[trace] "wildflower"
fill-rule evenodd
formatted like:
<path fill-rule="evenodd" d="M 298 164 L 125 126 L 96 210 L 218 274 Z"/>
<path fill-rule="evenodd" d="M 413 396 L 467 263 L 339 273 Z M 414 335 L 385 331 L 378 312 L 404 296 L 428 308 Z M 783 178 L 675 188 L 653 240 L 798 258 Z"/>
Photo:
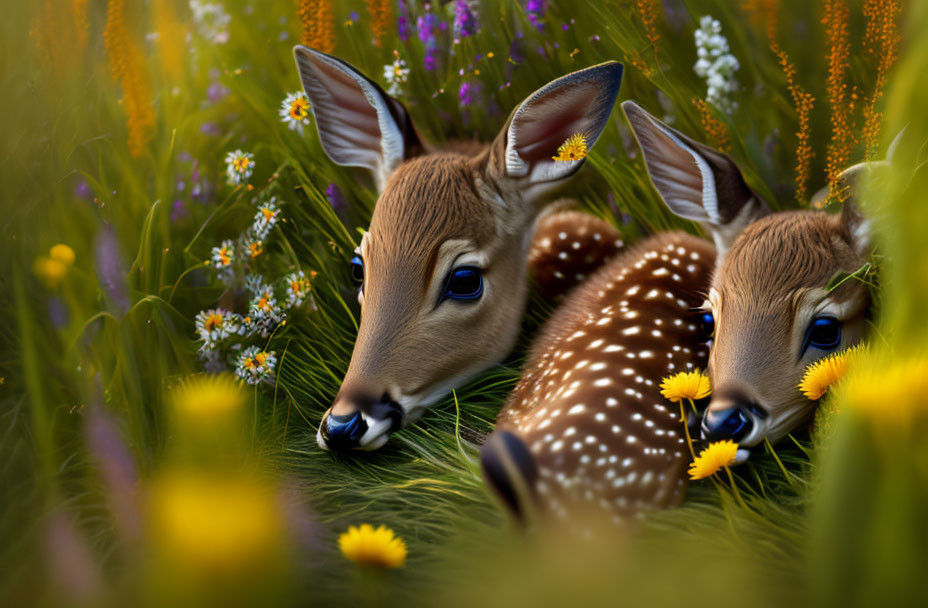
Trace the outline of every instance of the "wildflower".
<path fill-rule="evenodd" d="M 454 16 L 453 29 L 455 40 L 456 44 L 463 38 L 474 36 L 479 30 L 479 24 L 476 16 L 467 0 L 457 0 L 454 11 Z"/>
<path fill-rule="evenodd" d="M 173 400 L 176 411 L 195 418 L 208 418 L 233 412 L 241 408 L 244 403 L 244 397 L 238 381 L 228 373 L 217 375 L 193 375 L 183 380 L 173 393 Z"/>
<path fill-rule="evenodd" d="M 341 217 L 347 212 L 347 202 L 341 190 L 334 183 L 330 183 L 325 192 L 327 198 L 334 211 Z"/>
<path fill-rule="evenodd" d="M 412 27 L 409 20 L 409 10 L 406 0 L 398 0 L 397 34 L 402 42 L 406 42 L 412 34 Z"/>
<path fill-rule="evenodd" d="M 928 359 L 924 356 L 899 355 L 877 359 L 865 350 L 861 354 L 867 361 L 854 361 L 846 378 L 837 388 L 840 394 L 834 400 L 866 417 L 875 429 L 892 431 L 892 438 L 899 439 L 899 433 L 917 428 L 913 423 L 919 419 L 924 420 L 928 410 Z"/>
<path fill-rule="evenodd" d="M 258 482 L 242 476 L 221 476 L 186 470 L 176 470 L 156 478 L 147 488 L 147 512 L 152 542 L 164 558 L 164 563 L 177 567 L 185 573 L 210 575 L 234 573 L 244 575 L 273 561 L 281 549 L 284 539 L 282 520 L 273 491 Z"/>
<path fill-rule="evenodd" d="M 707 397 L 711 392 L 711 385 L 708 377 L 699 371 L 693 371 L 691 372 L 680 372 L 673 376 L 669 376 L 663 379 L 661 383 L 661 394 L 667 399 L 673 402 L 680 402 L 685 399 L 698 400 Z"/>
<path fill-rule="evenodd" d="M 463 82 L 460 87 L 458 92 L 460 107 L 465 107 L 474 103 L 477 99 L 481 91 L 481 86 L 479 82 L 474 83 L 468 82 Z"/>
<path fill-rule="evenodd" d="M 200 311 L 195 318 L 195 327 L 200 340 L 204 343 L 202 348 L 211 349 L 219 342 L 239 332 L 241 320 L 238 315 L 218 308 Z"/>
<path fill-rule="evenodd" d="M 264 241 L 255 233 L 253 228 L 249 228 L 242 236 L 240 240 L 241 245 L 241 249 L 246 255 L 247 259 L 254 260 L 263 253 L 264 247 Z"/>
<path fill-rule="evenodd" d="M 366 2 L 371 18 L 371 26 L 374 37 L 374 43 L 376 47 L 380 47 L 388 29 L 389 25 L 392 20 L 392 0 L 368 0 Z"/>
<path fill-rule="evenodd" d="M 309 125 L 310 103 L 304 92 L 298 91 L 287 95 L 281 103 L 279 114 L 281 121 L 287 124 L 290 130 L 296 130 L 302 135 L 302 126 Z"/>
<path fill-rule="evenodd" d="M 525 4 L 525 13 L 529 22 L 540 32 L 544 30 L 544 19 L 547 8 L 547 0 L 527 0 Z"/>
<path fill-rule="evenodd" d="M 198 350 L 198 356 L 202 363 L 204 371 L 209 374 L 219 374 L 228 370 L 219 350 L 213 348 L 208 348 L 204 346 Z M 244 318 L 241 327 L 244 327 L 245 323 Z"/>
<path fill-rule="evenodd" d="M 309 279 L 305 276 L 304 272 L 300 270 L 287 275 L 284 280 L 286 287 L 287 304 L 289 308 L 299 307 L 305 300 L 311 287 Z"/>
<path fill-rule="evenodd" d="M 556 161 L 574 161 L 584 159 L 588 152 L 586 137 L 582 134 L 577 133 L 571 136 L 557 149 L 557 156 L 551 157 Z"/>
<path fill-rule="evenodd" d="M 440 51 L 438 41 L 438 36 L 447 29 L 447 24 L 438 17 L 433 12 L 428 12 L 417 19 L 417 25 L 418 37 L 425 47 L 424 64 L 425 69 L 430 71 L 434 70 L 438 67 L 438 63 Z"/>
<path fill-rule="evenodd" d="M 257 213 L 254 218 L 252 229 L 256 237 L 262 240 L 266 239 L 271 230 L 276 224 L 279 218 L 281 212 L 276 203 L 276 197 L 272 197 L 259 205 Z"/>
<path fill-rule="evenodd" d="M 199 0 L 190 0 L 189 5 L 195 25 L 200 35 L 205 39 L 216 44 L 225 44 L 229 39 L 229 33 L 228 28 L 232 18 L 224 9 L 221 3 L 210 3 Z"/>
<path fill-rule="evenodd" d="M 375 530 L 370 524 L 363 524 L 359 527 L 349 526 L 348 530 L 339 537 L 339 547 L 343 555 L 348 559 L 365 566 L 375 566 L 386 569 L 397 568 L 404 564 L 407 554 L 407 548 L 403 540 L 395 535 L 392 530 L 382 525 Z"/>
<path fill-rule="evenodd" d="M 398 51 L 394 51 L 394 61 L 390 64 L 384 65 L 384 78 L 388 85 L 387 94 L 394 96 L 402 95 L 402 85 L 407 82 L 410 71 L 405 61 L 399 57 Z"/>
<path fill-rule="evenodd" d="M 688 472 L 691 479 L 695 480 L 707 478 L 720 470 L 729 466 L 734 462 L 737 454 L 738 445 L 729 439 L 711 443 L 705 448 L 700 453 L 691 464 Z"/>
<path fill-rule="evenodd" d="M 213 247 L 211 251 L 211 262 L 214 267 L 219 269 L 228 268 L 231 266 L 234 260 L 234 244 L 232 240 L 225 240 L 217 247 Z"/>
<path fill-rule="evenodd" d="M 859 345 L 850 349 L 831 354 L 807 366 L 806 370 L 798 387 L 805 396 L 812 400 L 818 400 L 826 393 L 830 386 L 834 385 L 842 379 L 846 372 L 849 358 L 859 354 L 864 348 Z"/>
<path fill-rule="evenodd" d="M 249 384 L 253 385 L 270 378 L 274 373 L 277 361 L 274 351 L 265 351 L 256 346 L 250 346 L 242 351 L 238 358 L 235 373 Z"/>
<path fill-rule="evenodd" d="M 52 246 L 49 252 L 50 258 L 61 262 L 67 266 L 71 266 L 74 262 L 76 257 L 72 248 L 65 244 L 59 244 Z"/>
<path fill-rule="evenodd" d="M 253 172 L 255 163 L 252 154 L 240 150 L 237 150 L 227 153 L 225 161 L 226 163 L 226 171 L 229 183 L 235 185 L 241 185 L 249 180 Z"/>
<path fill-rule="evenodd" d="M 335 14 L 332 0 L 299 0 L 298 12 L 302 25 L 302 36 L 301 41 L 305 45 L 325 53 L 333 53 L 335 46 Z"/>
<path fill-rule="evenodd" d="M 56 259 L 45 257 L 41 257 L 36 259 L 33 265 L 33 272 L 39 280 L 43 282 L 48 287 L 55 287 L 62 281 L 67 274 L 68 270 L 68 265 L 61 261 Z"/>
<path fill-rule="evenodd" d="M 730 53 L 728 41 L 721 33 L 721 25 L 716 19 L 707 15 L 700 18 L 700 28 L 696 30 L 694 35 L 697 51 L 698 60 L 694 67 L 696 74 L 705 79 L 708 87 L 706 100 L 728 114 L 734 109 L 735 104 L 729 99 L 729 95 L 737 91 L 737 83 L 735 79 L 735 73 L 740 67 L 738 60 Z"/>

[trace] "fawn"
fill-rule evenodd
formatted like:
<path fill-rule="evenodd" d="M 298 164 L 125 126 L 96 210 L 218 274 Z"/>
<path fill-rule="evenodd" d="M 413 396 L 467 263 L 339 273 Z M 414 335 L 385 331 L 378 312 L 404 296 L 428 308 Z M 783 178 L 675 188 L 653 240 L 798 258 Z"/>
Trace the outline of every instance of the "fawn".
<path fill-rule="evenodd" d="M 690 458 L 679 408 L 666 403 L 659 392 L 660 379 L 675 372 L 706 367 L 714 389 L 701 421 L 702 440 L 731 439 L 739 445 L 737 462 L 747 459 L 750 447 L 769 439 L 772 443 L 807 421 L 815 405 L 796 389 L 806 365 L 835 350 L 858 343 L 864 332 L 870 292 L 861 282 L 847 281 L 830 292 L 826 287 L 834 276 L 860 269 L 869 254 L 869 225 L 848 199 L 839 215 L 818 211 L 771 212 L 765 202 L 747 185 L 736 165 L 726 156 L 675 131 L 630 101 L 622 105 L 640 146 L 653 186 L 673 213 L 702 224 L 715 244 L 681 233 L 657 234 L 610 262 L 569 295 L 536 340 L 522 379 L 500 414 L 497 428 L 483 448 L 481 459 L 486 480 L 518 516 L 530 517 L 536 511 L 566 518 L 570 509 L 585 506 L 603 510 L 617 521 L 681 502 L 685 491 L 685 469 Z"/>
<path fill-rule="evenodd" d="M 359 285 L 361 323 L 349 366 L 335 401 L 321 420 L 316 442 L 323 448 L 378 449 L 393 431 L 411 423 L 442 396 L 506 356 L 515 344 L 527 295 L 526 266 L 536 222 L 549 204 L 550 195 L 582 167 L 583 160 L 555 162 L 554 152 L 569 136 L 581 132 L 591 146 L 605 127 L 621 84 L 622 65 L 611 61 L 561 77 L 533 93 L 517 107 L 491 145 L 452 145 L 437 149 L 420 139 L 406 108 L 346 62 L 300 45 L 293 51 L 302 83 L 311 105 L 322 147 L 336 165 L 364 167 L 372 172 L 380 192 L 369 227 L 352 259 L 352 272 Z M 549 234 L 555 227 L 539 233 L 539 260 L 576 241 Z M 615 235 L 591 229 L 588 234 L 614 241 Z"/>

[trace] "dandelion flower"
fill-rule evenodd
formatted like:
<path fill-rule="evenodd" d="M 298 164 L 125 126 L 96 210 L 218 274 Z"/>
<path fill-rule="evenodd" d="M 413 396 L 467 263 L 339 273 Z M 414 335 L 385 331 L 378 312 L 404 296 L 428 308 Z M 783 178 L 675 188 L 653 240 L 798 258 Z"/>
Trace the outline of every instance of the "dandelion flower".
<path fill-rule="evenodd" d="M 693 371 L 691 372 L 681 372 L 673 376 L 669 376 L 663 379 L 661 383 L 661 394 L 667 399 L 673 402 L 679 402 L 685 399 L 697 400 L 707 397 L 711 392 L 711 387 L 709 378 L 700 371 Z"/>
<path fill-rule="evenodd" d="M 72 266 L 76 258 L 75 254 L 72 248 L 65 244 L 57 244 L 50 248 L 49 255 L 51 259 L 59 261 L 68 266 Z"/>
<path fill-rule="evenodd" d="M 225 159 L 227 176 L 229 184 L 240 185 L 248 181 L 253 173 L 255 163 L 252 154 L 241 150 L 228 152 Z"/>
<path fill-rule="evenodd" d="M 211 349 L 220 341 L 225 339 L 234 334 L 238 333 L 240 324 L 240 317 L 234 313 L 229 312 L 219 308 L 201 311 L 195 318 L 195 325 L 198 336 L 204 343 L 201 348 Z"/>
<path fill-rule="evenodd" d="M 248 383 L 253 385 L 270 378 L 274 373 L 277 362 L 276 356 L 274 351 L 265 351 L 256 346 L 250 346 L 242 351 L 237 361 L 236 368 L 236 374 Z"/>
<path fill-rule="evenodd" d="M 860 355 L 867 360 L 855 359 L 850 361 L 847 377 L 835 389 L 841 393 L 835 398 L 848 410 L 857 412 L 867 418 L 875 429 L 893 432 L 891 436 L 898 439 L 900 431 L 910 431 L 917 428 L 913 423 L 928 416 L 928 357 L 895 355 L 876 358 L 864 349 Z"/>
<path fill-rule="evenodd" d="M 239 410 L 244 403 L 244 396 L 240 388 L 239 381 L 229 374 L 219 374 L 217 375 L 193 375 L 183 380 L 175 390 L 173 396 L 173 400 L 177 411 L 194 418 L 209 418 Z"/>
<path fill-rule="evenodd" d="M 261 483 L 244 477 L 220 475 L 181 470 L 163 474 L 148 485 L 146 514 L 152 542 L 168 564 L 175 565 L 186 573 L 194 572 L 206 575 L 227 574 L 247 574 L 255 568 L 271 562 L 280 554 L 285 540 L 281 514 L 273 492 Z"/>
<path fill-rule="evenodd" d="M 33 265 L 33 272 L 38 279 L 49 288 L 57 287 L 68 273 L 68 265 L 61 261 L 56 259 L 45 257 L 41 257 L 36 259 Z"/>
<path fill-rule="evenodd" d="M 262 240 L 266 239 L 272 228 L 275 226 L 279 219 L 281 211 L 276 204 L 276 197 L 272 197 L 259 205 L 258 210 L 253 221 L 252 229 L 256 237 Z"/>
<path fill-rule="evenodd" d="M 818 400 L 825 394 L 830 387 L 842 379 L 846 372 L 849 358 L 860 353 L 863 347 L 859 345 L 855 347 L 832 354 L 812 363 L 808 366 L 798 387 L 805 396 L 811 400 Z"/>
<path fill-rule="evenodd" d="M 557 149 L 557 156 L 551 157 L 556 161 L 574 161 L 584 159 L 588 152 L 586 137 L 582 134 L 578 133 L 571 136 Z"/>
<path fill-rule="evenodd" d="M 234 260 L 234 243 L 230 240 L 225 240 L 217 247 L 213 247 L 211 251 L 211 261 L 213 266 L 217 268 L 226 268 L 230 267 Z"/>
<path fill-rule="evenodd" d="M 305 93 L 301 91 L 288 94 L 282 102 L 279 110 L 279 114 L 281 121 L 287 124 L 290 130 L 298 130 L 302 135 L 302 125 L 309 125 L 310 103 Z"/>
<path fill-rule="evenodd" d="M 401 567 L 404 563 L 407 555 L 407 547 L 403 540 L 396 536 L 392 530 L 382 525 L 375 530 L 370 524 L 363 524 L 359 527 L 349 526 L 348 530 L 339 537 L 339 546 L 342 553 L 345 557 L 361 565 L 374 566 L 386 569 Z"/>
<path fill-rule="evenodd" d="M 701 451 L 691 464 L 688 472 L 691 479 L 695 480 L 706 478 L 714 474 L 723 468 L 729 466 L 734 462 L 738 449 L 738 445 L 730 440 L 722 440 L 724 441 L 713 442 Z"/>

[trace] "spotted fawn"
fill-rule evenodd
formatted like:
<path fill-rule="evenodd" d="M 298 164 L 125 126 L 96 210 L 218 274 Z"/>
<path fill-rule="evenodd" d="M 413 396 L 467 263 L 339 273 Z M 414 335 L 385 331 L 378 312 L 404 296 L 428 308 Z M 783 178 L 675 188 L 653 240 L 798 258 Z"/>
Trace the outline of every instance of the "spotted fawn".
<path fill-rule="evenodd" d="M 859 270 L 869 256 L 869 225 L 849 198 L 838 215 L 815 210 L 771 213 L 765 202 L 746 184 L 739 169 L 727 156 L 685 137 L 629 101 L 622 104 L 643 153 L 651 181 L 668 208 L 679 216 L 699 222 L 715 244 L 681 233 L 657 234 L 611 261 L 569 295 L 537 337 L 522 378 L 499 416 L 497 428 L 481 451 L 485 479 L 517 515 L 541 514 L 567 518 L 578 508 L 595 508 L 618 522 L 645 515 L 649 510 L 676 505 L 684 498 L 686 465 L 690 458 L 679 409 L 661 398 L 660 379 L 679 371 L 706 368 L 714 389 L 696 435 L 707 441 L 730 439 L 739 444 L 738 461 L 749 458 L 751 446 L 778 439 L 807 422 L 815 405 L 795 388 L 808 364 L 861 340 L 870 301 L 868 289 L 858 281 L 846 281 L 833 290 L 826 287 L 833 278 Z"/>
<path fill-rule="evenodd" d="M 581 168 L 584 159 L 562 162 L 552 160 L 557 148 L 570 136 L 583 133 L 589 146 L 594 145 L 608 120 L 621 83 L 622 64 L 606 62 L 556 79 L 529 96 L 515 109 L 492 144 L 433 147 L 420 138 L 407 109 L 353 67 L 336 58 L 299 45 L 293 50 L 303 86 L 309 99 L 321 145 L 333 163 L 371 170 L 380 192 L 370 225 L 352 259 L 352 273 L 358 283 L 361 321 L 350 363 L 335 400 L 320 422 L 317 440 L 322 448 L 377 450 L 394 431 L 413 422 L 438 399 L 506 356 L 515 344 L 527 296 L 527 260 L 536 223 L 551 203 L 554 192 Z"/>

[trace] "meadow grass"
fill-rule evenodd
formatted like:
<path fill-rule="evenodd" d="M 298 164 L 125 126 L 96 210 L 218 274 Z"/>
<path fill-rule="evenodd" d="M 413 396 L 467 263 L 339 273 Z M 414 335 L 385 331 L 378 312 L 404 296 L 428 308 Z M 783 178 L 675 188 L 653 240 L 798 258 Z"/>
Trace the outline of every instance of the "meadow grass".
<path fill-rule="evenodd" d="M 205 262 L 221 240 L 238 237 L 253 221 L 255 200 L 276 195 L 284 218 L 269 238 L 256 269 L 272 278 L 299 269 L 312 275 L 312 304 L 290 312 L 286 324 L 255 343 L 276 353 L 278 366 L 272 381 L 250 388 L 245 439 L 248 466 L 292 489 L 314 532 L 282 603 L 431 603 L 584 602 L 621 592 L 627 600 L 800 601 L 835 597 L 872 598 L 886 585 L 896 584 L 895 599 L 910 600 L 925 590 L 908 576 L 926 553 L 907 544 L 901 558 L 865 577 L 868 548 L 890 555 L 908 528 L 879 523 L 855 510 L 833 520 L 822 511 L 846 495 L 865 502 L 861 480 L 840 467 L 853 462 L 876 475 L 887 469 L 851 457 L 855 450 L 879 452 L 856 423 L 838 419 L 827 435 L 801 432 L 735 470 L 742 506 L 724 484 L 694 483 L 682 508 L 656 514 L 633 544 L 606 535 L 591 547 L 566 538 L 526 538 L 511 527 L 480 480 L 476 452 L 518 376 L 530 340 L 552 306 L 533 294 L 515 353 L 432 408 L 417 425 L 397 433 L 383 450 L 360 457 L 335 456 L 316 447 L 315 431 L 348 365 L 360 317 L 347 263 L 377 199 L 369 176 L 329 162 L 310 123 L 299 133 L 280 121 L 277 111 L 284 96 L 300 88 L 290 49 L 303 35 L 295 1 L 221 2 L 228 25 L 197 23 L 185 2 L 14 2 L 7 8 L 0 47 L 3 231 L 0 254 L 6 268 L 0 277 L 0 539 L 0 599 L 56 603 L 75 583 L 47 554 L 54 515 L 66 513 L 77 548 L 87 546 L 86 575 L 133 597 L 138 538 L 126 541 L 125 516 L 114 499 L 112 467 L 138 476 L 133 497 L 177 458 L 177 435 L 166 413 L 169 391 L 179 380 L 201 370 L 193 318 L 204 308 L 241 306 L 241 294 L 223 284 Z M 385 86 L 383 70 L 397 52 L 411 70 L 398 95 L 429 142 L 493 138 L 516 103 L 546 82 L 577 69 L 615 58 L 626 64 L 620 99 L 632 99 L 696 139 L 727 148 L 751 185 L 777 209 L 809 207 L 811 195 L 824 186 L 836 130 L 828 78 L 834 46 L 821 19 L 831 1 L 730 2 L 719 0 L 642 2 L 479 2 L 479 31 L 453 43 L 454 4 L 386 3 L 411 19 L 413 35 L 402 41 L 393 18 L 375 47 L 367 3 L 301 3 L 333 8 L 334 52 Z M 618 109 L 568 192 L 582 208 L 618 226 L 628 243 L 660 229 L 697 230 L 668 212 L 651 186 L 633 138 Z M 921 179 L 901 172 L 882 227 L 890 269 L 887 316 L 877 323 L 886 347 L 921 356 L 903 337 L 923 334 L 925 214 L 915 188 Z M 888 122 L 875 142 L 884 144 L 908 122 L 916 143 L 900 151 L 907 168 L 923 160 L 924 43 L 906 38 L 907 52 L 893 82 Z M 694 32 L 702 15 L 715 16 L 740 66 L 731 114 L 696 102 L 707 97 L 706 83 L 695 72 Z M 335 538 L 350 524 L 386 524 L 406 540 L 410 551 L 406 568 L 374 577 L 359 572 L 339 556 Z M 877 74 L 885 52 L 870 35 L 861 2 L 847 2 L 850 50 L 839 76 L 854 96 L 851 120 L 863 125 L 862 108 L 882 85 Z M 912 525 L 925 496 L 904 490 L 905 482 L 927 479 L 914 464 L 888 481 L 866 514 Z M 77 259 L 60 281 L 44 283 L 34 264 L 57 242 L 71 246 Z M 256 165 L 248 187 L 226 184 L 223 156 L 236 148 L 253 153 Z M 815 99 L 805 134 L 775 44 L 795 67 L 795 82 Z M 424 69 L 429 47 L 415 35 L 416 20 L 428 12 L 448 25 L 436 34 L 437 68 Z M 102 448 L 87 428 L 102 411 L 125 448 Z M 857 163 L 876 144 L 861 137 L 841 152 Z M 464 81 L 478 86 L 479 101 L 463 105 L 457 92 Z M 814 154 L 798 173 L 797 145 L 806 136 Z M 922 9 L 904 6 L 913 33 L 926 17 Z M 570 557 L 585 552 L 597 558 L 583 573 Z M 335 184 L 348 204 L 333 207 L 326 189 Z M 544 6 L 541 30 L 531 23 L 529 5 Z M 924 464 L 924 442 L 914 439 L 918 462 Z M 900 516 L 894 498 L 911 509 Z"/>

